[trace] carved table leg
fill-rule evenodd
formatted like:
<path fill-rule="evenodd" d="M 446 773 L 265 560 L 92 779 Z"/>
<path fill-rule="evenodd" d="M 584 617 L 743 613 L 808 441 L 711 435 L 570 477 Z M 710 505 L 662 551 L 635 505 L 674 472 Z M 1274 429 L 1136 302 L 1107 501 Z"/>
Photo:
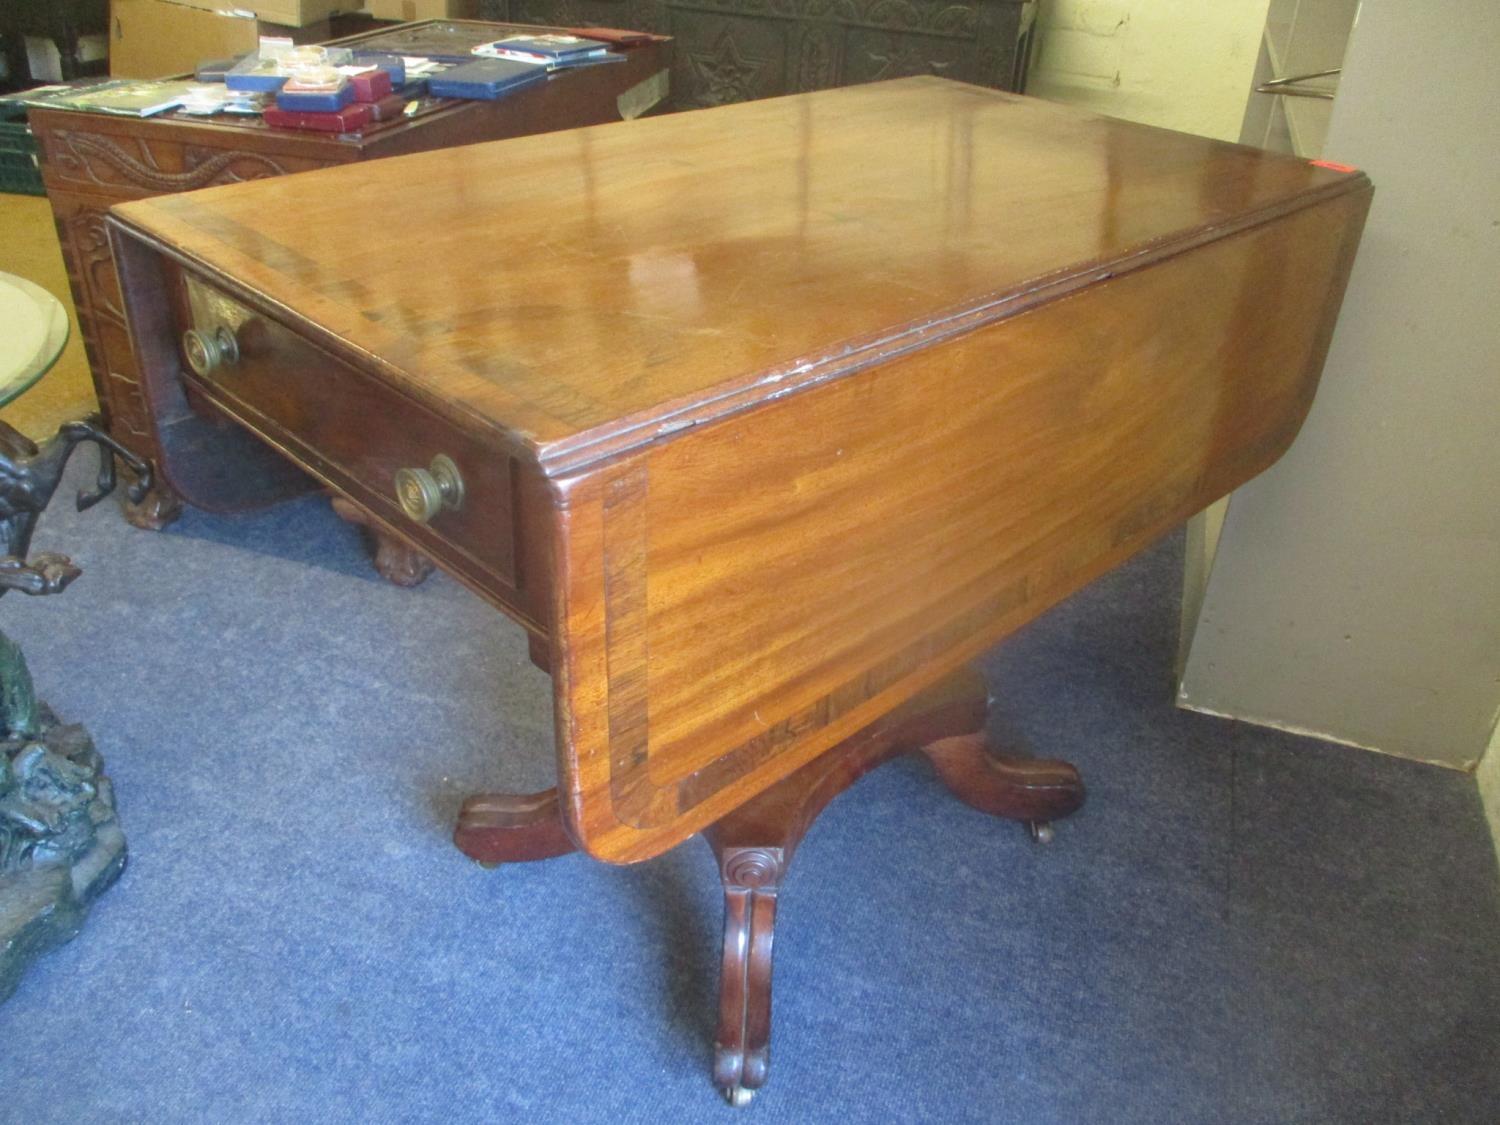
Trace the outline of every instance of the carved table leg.
<path fill-rule="evenodd" d="M 779 847 L 730 847 L 718 850 L 726 905 L 721 966 L 719 1024 L 715 1043 L 714 1082 L 734 1106 L 745 1106 L 768 1077 L 773 945 L 778 885 L 789 857 Z"/>
<path fill-rule="evenodd" d="M 576 851 L 576 845 L 564 828 L 556 788 L 528 795 L 498 794 L 479 794 L 466 799 L 459 814 L 453 837 L 455 845 L 466 855 L 488 868 L 506 862 L 522 862 L 550 858 Z"/>
<path fill-rule="evenodd" d="M 714 1080 L 731 1104 L 745 1106 L 768 1077 L 774 931 L 778 894 L 795 849 L 819 813 L 831 800 L 869 771 L 905 752 L 919 750 L 932 760 L 946 786 L 963 801 L 993 815 L 1039 824 L 1074 811 L 1083 801 L 1083 785 L 1072 765 L 991 755 L 985 748 L 984 731 L 988 702 L 984 683 L 976 671 L 967 668 L 951 676 L 878 723 L 832 749 L 707 829 L 703 834 L 719 861 L 725 901 L 719 1025 L 715 1045 Z"/>
<path fill-rule="evenodd" d="M 1055 760 L 1017 758 L 990 753 L 981 734 L 977 733 L 939 740 L 922 748 L 922 753 L 931 761 L 944 785 L 963 802 L 989 815 L 1025 821 L 1035 840 L 1046 843 L 1052 839 L 1051 822 L 1075 811 L 1082 805 L 1086 791 L 1077 770 L 1068 763 Z"/>
<path fill-rule="evenodd" d="M 388 533 L 355 505 L 342 497 L 332 496 L 331 501 L 334 511 L 343 519 L 363 528 L 374 544 L 373 563 L 376 570 L 384 579 L 398 586 L 410 588 L 421 584 L 432 572 L 434 565 L 425 555 Z"/>
<path fill-rule="evenodd" d="M 157 476 L 144 496 L 138 501 L 131 498 L 128 491 L 122 501 L 123 512 L 126 519 L 133 526 L 147 530 L 160 531 L 178 519 L 183 510 L 183 502 L 176 492 Z"/>

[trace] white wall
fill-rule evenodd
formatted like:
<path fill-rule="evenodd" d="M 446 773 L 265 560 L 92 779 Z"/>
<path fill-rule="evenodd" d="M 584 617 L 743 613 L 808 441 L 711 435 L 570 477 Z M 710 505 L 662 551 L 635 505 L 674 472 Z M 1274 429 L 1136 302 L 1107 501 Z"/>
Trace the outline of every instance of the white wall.
<path fill-rule="evenodd" d="M 1187 706 L 1318 734 L 1421 760 L 1470 769 L 1487 750 L 1500 704 L 1500 465 L 1495 438 L 1500 411 L 1500 174 L 1500 7 L 1461 0 L 1365 0 L 1352 37 L 1324 155 L 1368 170 L 1377 191 L 1315 406 L 1300 437 L 1279 465 L 1237 493 L 1231 504 L 1179 695 Z"/>
<path fill-rule="evenodd" d="M 1026 92 L 1043 98 L 1071 103 L 1108 115 L 1231 141 L 1239 137 L 1250 81 L 1259 53 L 1269 0 L 1047 0 L 1039 16 L 1040 39 Z"/>
<path fill-rule="evenodd" d="M 1500 862 L 1500 725 L 1497 725 L 1484 756 L 1481 760 L 1476 772 L 1481 799 L 1485 807 L 1497 858 Z"/>

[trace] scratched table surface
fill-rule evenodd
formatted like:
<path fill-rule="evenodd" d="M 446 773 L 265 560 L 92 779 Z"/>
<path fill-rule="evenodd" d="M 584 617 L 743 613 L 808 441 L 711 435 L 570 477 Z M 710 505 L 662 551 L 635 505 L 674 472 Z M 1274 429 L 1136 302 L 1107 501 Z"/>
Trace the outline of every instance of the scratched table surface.
<path fill-rule="evenodd" d="M 274 179 L 131 203 L 115 210 L 124 220 L 265 294 L 314 326 L 381 361 L 390 377 L 508 431 L 542 463 L 587 459 L 822 378 L 962 317 L 1033 302 L 1270 216 L 1312 195 L 1343 190 L 1347 177 L 1302 161 L 1090 115 L 995 91 L 931 78 L 916 78 L 411 156 L 320 172 L 316 193 L 299 180 Z M 402 238 L 370 238 L 372 214 L 398 219 Z"/>

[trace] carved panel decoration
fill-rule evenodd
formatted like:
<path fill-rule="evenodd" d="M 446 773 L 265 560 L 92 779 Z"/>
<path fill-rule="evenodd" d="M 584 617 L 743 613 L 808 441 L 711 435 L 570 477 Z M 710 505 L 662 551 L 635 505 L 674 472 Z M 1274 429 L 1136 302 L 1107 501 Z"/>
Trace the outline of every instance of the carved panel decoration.
<path fill-rule="evenodd" d="M 532 24 L 631 27 L 676 37 L 673 81 L 674 103 L 678 108 L 699 107 L 917 74 L 936 74 L 1004 89 L 1016 89 L 1021 35 L 1028 26 L 1035 5 L 1027 0 L 790 0 L 511 0 L 498 2 L 505 18 Z"/>
<path fill-rule="evenodd" d="M 57 129 L 44 139 L 47 166 L 56 178 L 94 187 L 132 187 L 151 192 L 175 192 L 323 167 L 325 162 L 279 158 L 257 153 L 155 141 L 145 138 L 123 138 L 86 132 Z"/>
<path fill-rule="evenodd" d="M 110 417 L 111 431 L 130 448 L 151 451 L 152 447 L 149 414 L 138 379 L 132 374 L 110 370 L 107 374 L 108 398 L 111 412 Z"/>
<path fill-rule="evenodd" d="M 799 50 L 795 80 L 796 88 L 801 91 L 810 91 L 828 88 L 835 85 L 841 66 L 841 56 L 838 39 L 827 27 L 820 25 L 811 25 L 804 31 Z"/>
<path fill-rule="evenodd" d="M 394 54 L 467 56 L 473 47 L 496 39 L 500 30 L 469 21 L 426 20 L 413 24 L 404 24 L 381 30 L 372 35 L 361 37 L 360 49 Z M 498 4 L 492 2 L 489 7 L 504 10 L 508 0 L 499 0 Z M 507 16 L 485 16 L 504 21 Z"/>
<path fill-rule="evenodd" d="M 903 37 L 888 33 L 855 29 L 848 36 L 848 57 L 845 70 L 846 79 L 851 82 L 876 81 L 927 74 L 965 81 L 978 81 L 978 70 L 973 51 L 957 41 L 924 36 Z"/>
<path fill-rule="evenodd" d="M 119 281 L 107 240 L 102 200 L 54 192 L 52 198 L 54 217 L 78 315 L 78 325 L 99 398 L 113 436 L 141 456 L 151 456 L 146 407 L 138 381 L 123 312 Z"/>
<path fill-rule="evenodd" d="M 58 207 L 54 204 L 54 223 L 71 292 L 86 340 L 88 336 L 91 305 L 78 268 L 78 255 L 72 243 L 72 234 L 67 218 L 77 209 L 72 206 Z"/>
<path fill-rule="evenodd" d="M 95 314 L 108 316 L 123 325 L 125 321 L 120 295 L 119 285 L 106 235 L 103 212 L 93 208 L 81 208 L 65 220 L 75 259 L 74 264 L 80 282 L 86 288 L 89 302 Z"/>
<path fill-rule="evenodd" d="M 771 96 L 785 88 L 785 47 L 773 30 L 749 21 L 733 21 L 746 26 L 735 27 L 732 23 L 676 28 L 674 90 L 692 90 L 691 105 L 714 106 Z M 679 95 L 677 102 L 681 106 L 685 100 Z"/>

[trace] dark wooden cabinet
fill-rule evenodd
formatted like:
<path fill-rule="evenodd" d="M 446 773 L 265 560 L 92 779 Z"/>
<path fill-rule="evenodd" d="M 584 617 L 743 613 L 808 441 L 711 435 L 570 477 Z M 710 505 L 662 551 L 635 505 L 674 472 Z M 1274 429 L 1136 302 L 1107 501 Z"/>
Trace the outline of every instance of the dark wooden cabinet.
<path fill-rule="evenodd" d="M 674 36 L 673 103 L 677 108 L 703 107 L 919 74 L 930 74 L 1008 90 L 1018 89 L 1024 76 L 1025 41 L 1036 7 L 1030 0 L 612 0 L 500 0 L 490 5 L 503 18 L 525 23 L 627 27 Z"/>

